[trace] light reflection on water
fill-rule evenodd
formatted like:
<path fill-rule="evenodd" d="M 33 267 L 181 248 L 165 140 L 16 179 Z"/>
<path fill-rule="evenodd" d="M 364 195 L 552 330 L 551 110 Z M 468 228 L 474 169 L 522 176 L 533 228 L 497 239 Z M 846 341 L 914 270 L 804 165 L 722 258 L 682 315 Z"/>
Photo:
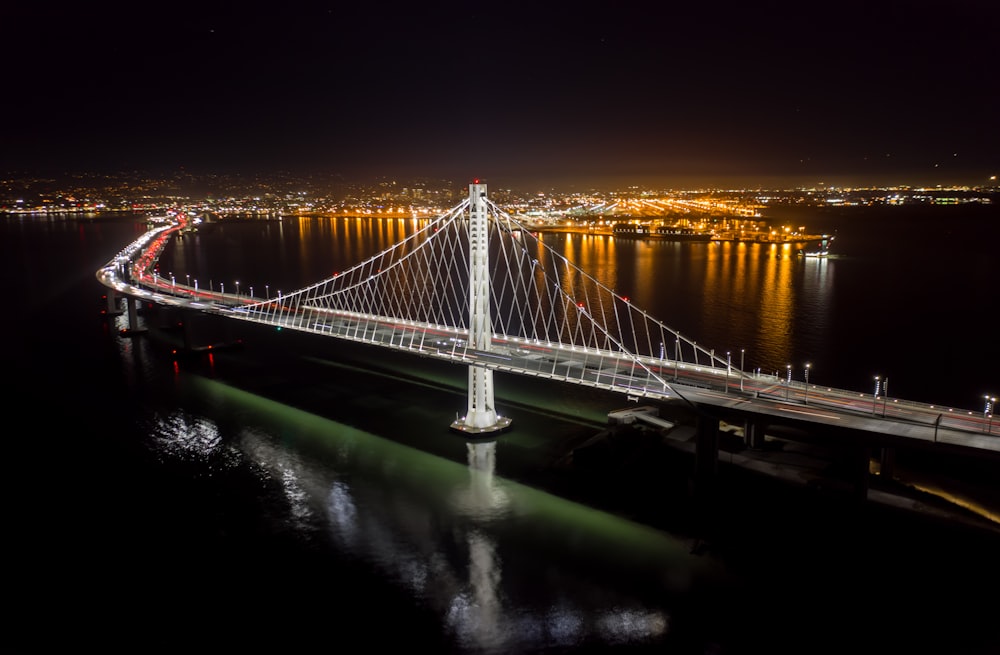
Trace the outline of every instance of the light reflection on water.
<path fill-rule="evenodd" d="M 304 542 L 324 541 L 332 557 L 347 557 L 363 564 L 377 578 L 390 581 L 439 615 L 442 629 L 468 651 L 501 652 L 544 646 L 565 647 L 580 643 L 641 643 L 659 639 L 670 629 L 672 605 L 721 583 L 721 566 L 708 557 L 690 555 L 690 544 L 667 534 L 496 476 L 496 442 L 468 444 L 456 440 L 456 456 L 464 448 L 466 457 L 453 461 L 289 407 L 206 378 L 191 376 L 183 384 L 213 407 L 213 417 L 238 416 L 238 427 L 232 440 L 210 418 L 188 416 L 178 411 L 155 421 L 155 446 L 170 458 L 225 462 L 232 467 L 236 459 L 261 472 L 261 487 L 274 489 L 284 507 L 283 528 L 297 531 Z"/>
<path fill-rule="evenodd" d="M 216 424 L 206 417 L 192 416 L 179 410 L 166 415 L 155 415 L 151 419 L 150 435 L 157 452 L 170 457 L 208 463 L 226 458 L 226 447 Z"/>

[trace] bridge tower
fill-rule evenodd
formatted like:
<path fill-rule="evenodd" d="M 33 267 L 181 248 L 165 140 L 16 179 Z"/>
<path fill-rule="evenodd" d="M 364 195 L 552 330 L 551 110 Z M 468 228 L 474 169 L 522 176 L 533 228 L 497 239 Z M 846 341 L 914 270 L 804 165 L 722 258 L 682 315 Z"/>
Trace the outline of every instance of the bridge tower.
<path fill-rule="evenodd" d="M 469 187 L 469 219 L 468 223 L 470 250 L 469 319 L 469 346 L 480 351 L 489 351 L 491 347 L 491 334 L 488 206 L 486 202 L 487 185 L 476 179 Z M 494 399 L 493 370 L 482 366 L 470 365 L 468 375 L 468 395 L 467 412 L 464 417 L 457 417 L 451 425 L 452 429 L 467 433 L 476 434 L 496 432 L 508 428 L 512 419 L 497 416 Z"/>

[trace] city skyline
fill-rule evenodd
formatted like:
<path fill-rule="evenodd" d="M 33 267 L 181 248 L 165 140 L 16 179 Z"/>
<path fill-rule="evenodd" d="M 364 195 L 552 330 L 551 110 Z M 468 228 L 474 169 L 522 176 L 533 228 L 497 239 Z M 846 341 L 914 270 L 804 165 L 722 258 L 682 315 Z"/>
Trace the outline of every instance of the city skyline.
<path fill-rule="evenodd" d="M 351 181 L 340 177 L 294 176 L 287 173 L 254 176 L 177 174 L 159 177 L 138 170 L 109 174 L 71 174 L 58 177 L 0 176 L 0 213 L 80 212 L 121 210 L 138 211 L 195 204 L 204 210 L 224 213 L 245 212 L 347 212 L 358 210 L 388 215 L 400 212 L 442 211 L 464 197 L 468 185 L 456 180 L 387 178 Z M 508 207 L 534 211 L 577 211 L 611 204 L 625 208 L 658 198 L 725 206 L 741 205 L 754 215 L 766 206 L 794 205 L 820 207 L 837 207 L 996 204 L 1000 188 L 993 183 L 981 186 L 911 185 L 846 187 L 830 185 L 793 188 L 733 188 L 670 189 L 630 185 L 614 188 L 530 185 L 519 187 L 501 184 L 491 187 L 493 197 Z"/>
<path fill-rule="evenodd" d="M 674 187 L 914 184 L 989 184 L 1000 171 L 1000 140 L 994 127 L 1000 104 L 992 79 L 999 49 L 989 30 L 1000 12 L 992 3 L 966 0 L 950 4 L 841 3 L 824 11 L 774 3 L 763 9 L 728 3 L 700 8 L 649 3 L 601 4 L 446 4 L 415 8 L 318 4 L 133 8 L 53 5 L 0 8 L 9 36 L 0 47 L 11 66 L 0 170 L 54 172 L 137 169 L 250 174 L 279 172 L 494 180 L 501 185 L 538 184 L 611 185 L 627 182 Z"/>

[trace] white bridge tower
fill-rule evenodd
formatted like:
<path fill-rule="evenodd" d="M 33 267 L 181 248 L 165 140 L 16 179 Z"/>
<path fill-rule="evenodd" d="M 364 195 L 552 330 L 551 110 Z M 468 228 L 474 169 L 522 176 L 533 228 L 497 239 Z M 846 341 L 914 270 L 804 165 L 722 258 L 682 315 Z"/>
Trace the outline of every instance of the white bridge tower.
<path fill-rule="evenodd" d="M 470 248 L 469 321 L 469 346 L 480 351 L 489 351 L 491 347 L 491 330 L 488 208 L 486 202 L 487 186 L 476 179 L 469 187 L 469 220 L 468 224 Z M 512 419 L 497 416 L 494 399 L 493 370 L 484 366 L 470 365 L 468 377 L 468 397 L 467 412 L 464 417 L 458 417 L 451 425 L 452 429 L 471 434 L 491 433 L 506 429 L 510 424 Z"/>

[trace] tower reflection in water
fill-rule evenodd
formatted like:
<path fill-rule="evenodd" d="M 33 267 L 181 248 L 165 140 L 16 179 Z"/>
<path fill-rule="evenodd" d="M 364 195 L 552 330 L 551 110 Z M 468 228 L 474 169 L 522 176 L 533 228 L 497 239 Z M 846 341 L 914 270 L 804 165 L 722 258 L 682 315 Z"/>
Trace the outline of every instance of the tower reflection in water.
<path fill-rule="evenodd" d="M 296 532 L 306 544 L 325 543 L 331 558 L 345 561 L 413 597 L 415 605 L 440 617 L 440 631 L 466 648 L 497 652 L 540 647 L 565 647 L 583 643 L 643 643 L 661 640 L 672 628 L 672 609 L 695 598 L 713 597 L 722 568 L 710 558 L 691 554 L 691 542 L 496 475 L 497 442 L 465 443 L 456 438 L 454 448 L 466 448 L 464 464 L 254 395 L 216 380 L 197 378 L 188 381 L 192 394 L 212 412 L 199 415 L 189 407 L 175 416 L 159 416 L 157 447 L 164 455 L 203 460 L 206 468 L 243 467 L 256 472 L 265 506 L 285 508 L 274 512 L 275 530 Z"/>
<path fill-rule="evenodd" d="M 501 624 L 503 610 L 499 596 L 501 573 L 497 546 L 487 531 L 469 530 L 467 537 L 469 556 L 469 589 L 455 596 L 448 610 L 447 622 L 463 641 L 471 641 L 482 647 L 502 647 L 505 641 Z M 467 442 L 467 455 L 469 471 L 469 486 L 457 494 L 456 511 L 478 521 L 500 516 L 509 505 L 507 495 L 493 483 L 496 461 L 496 441 L 486 442 Z"/>

